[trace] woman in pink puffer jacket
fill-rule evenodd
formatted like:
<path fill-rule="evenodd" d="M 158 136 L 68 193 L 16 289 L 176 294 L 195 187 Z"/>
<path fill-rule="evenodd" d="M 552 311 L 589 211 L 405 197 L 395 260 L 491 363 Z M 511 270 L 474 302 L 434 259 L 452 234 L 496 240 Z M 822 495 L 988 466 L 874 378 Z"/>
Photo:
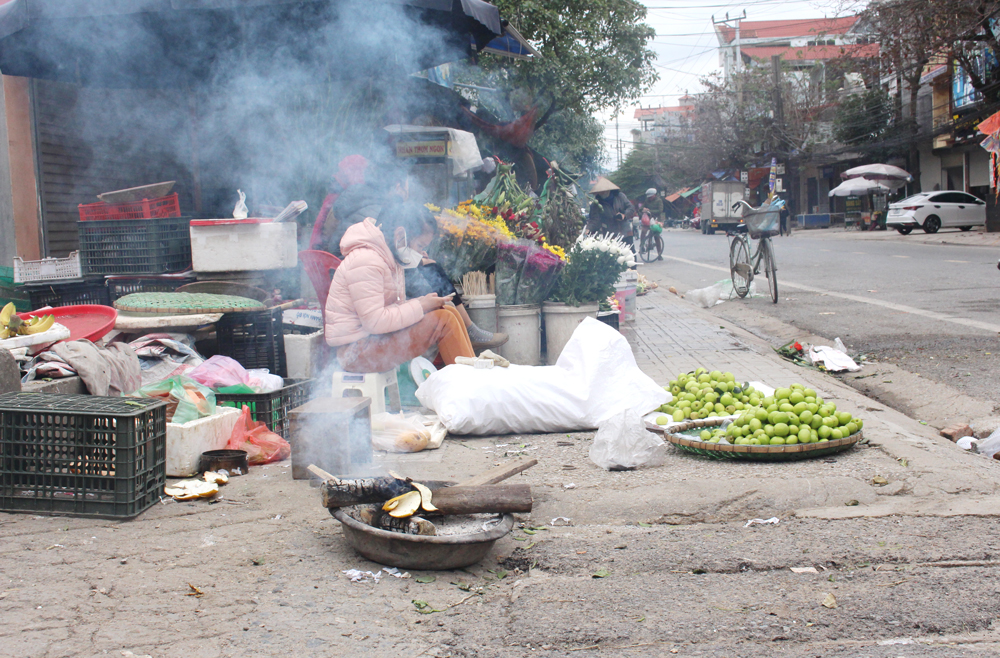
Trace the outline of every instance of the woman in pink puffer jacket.
<path fill-rule="evenodd" d="M 409 300 L 405 296 L 405 278 L 403 265 L 415 258 L 419 259 L 436 235 L 437 223 L 424 206 L 406 203 L 387 206 L 377 222 L 371 218 L 349 227 L 340 243 L 345 258 L 335 272 L 326 303 L 325 337 L 327 344 L 337 348 L 337 356 L 342 369 L 349 372 L 386 372 L 427 351 L 436 344 L 447 366 L 459 356 L 475 356 L 465 325 L 458 312 L 448 299 L 433 293 Z"/>

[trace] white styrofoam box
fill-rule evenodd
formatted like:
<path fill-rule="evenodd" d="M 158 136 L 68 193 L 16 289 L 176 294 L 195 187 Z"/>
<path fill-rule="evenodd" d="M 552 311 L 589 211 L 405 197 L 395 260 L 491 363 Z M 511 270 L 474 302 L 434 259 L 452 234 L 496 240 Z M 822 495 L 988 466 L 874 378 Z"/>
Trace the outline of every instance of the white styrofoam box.
<path fill-rule="evenodd" d="M 283 324 L 307 327 L 313 327 L 319 329 L 323 327 L 322 312 L 320 309 L 288 309 L 283 311 L 282 316 L 282 320 Z"/>
<path fill-rule="evenodd" d="M 222 224 L 217 226 L 191 225 L 190 230 L 193 269 L 198 272 L 254 271 L 292 268 L 298 265 L 297 225 L 294 221 L 278 223 L 242 224 Z"/>
<path fill-rule="evenodd" d="M 166 476 L 171 477 L 187 477 L 197 474 L 201 454 L 206 451 L 224 449 L 241 414 L 241 410 L 230 407 L 217 407 L 214 415 L 183 423 L 166 423 Z"/>
<path fill-rule="evenodd" d="M 319 365 L 322 361 L 322 351 L 324 343 L 324 332 L 322 330 L 309 334 L 284 334 L 284 341 L 288 378 L 297 379 L 309 379 L 317 377 Z"/>

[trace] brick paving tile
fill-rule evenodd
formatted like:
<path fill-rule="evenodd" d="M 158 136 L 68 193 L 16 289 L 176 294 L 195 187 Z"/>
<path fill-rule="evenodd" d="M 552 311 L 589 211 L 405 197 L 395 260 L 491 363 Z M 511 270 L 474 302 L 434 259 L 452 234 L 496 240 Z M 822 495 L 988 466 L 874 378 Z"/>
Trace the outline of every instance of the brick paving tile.
<path fill-rule="evenodd" d="M 719 325 L 715 318 L 702 309 L 663 290 L 658 289 L 638 299 L 636 321 L 622 324 L 622 331 L 632 347 L 638 366 L 657 382 L 664 383 L 679 373 L 694 370 L 698 366 L 733 372 L 740 381 L 752 380 L 765 382 L 771 385 L 796 381 L 804 377 L 803 369 L 784 360 L 768 348 L 763 352 L 759 346 L 748 344 Z"/>

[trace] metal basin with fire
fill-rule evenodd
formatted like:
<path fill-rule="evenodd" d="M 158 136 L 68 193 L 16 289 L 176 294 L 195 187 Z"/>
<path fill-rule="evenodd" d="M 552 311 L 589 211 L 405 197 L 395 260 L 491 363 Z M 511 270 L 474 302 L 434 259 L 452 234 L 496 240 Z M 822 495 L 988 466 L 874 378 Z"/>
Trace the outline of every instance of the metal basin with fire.
<path fill-rule="evenodd" d="M 433 536 L 405 534 L 376 528 L 362 521 L 360 513 L 364 508 L 379 509 L 379 504 L 344 507 L 329 510 L 336 520 L 341 522 L 344 535 L 348 543 L 365 558 L 384 565 L 406 569 L 423 570 L 445 570 L 462 568 L 477 563 L 485 557 L 496 541 L 510 532 L 515 520 L 510 514 L 477 514 L 458 516 L 449 516 L 433 520 L 439 534 Z"/>

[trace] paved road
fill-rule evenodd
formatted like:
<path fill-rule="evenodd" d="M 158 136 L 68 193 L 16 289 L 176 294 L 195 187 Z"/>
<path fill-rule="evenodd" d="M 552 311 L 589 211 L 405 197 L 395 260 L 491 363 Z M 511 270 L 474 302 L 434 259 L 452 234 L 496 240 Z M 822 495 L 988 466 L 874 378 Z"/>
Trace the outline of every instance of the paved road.
<path fill-rule="evenodd" d="M 924 243 L 895 234 L 882 234 L 875 238 L 833 229 L 795 233 L 792 237 L 775 238 L 780 298 L 776 306 L 764 297 L 719 305 L 715 312 L 728 317 L 739 312 L 738 304 L 823 337 L 841 337 L 850 349 L 901 365 L 909 370 L 955 386 L 972 396 L 1000 402 L 1000 392 L 994 384 L 1000 361 L 1000 274 L 997 270 L 997 249 Z M 642 271 L 652 278 L 674 282 L 681 291 L 702 287 L 728 277 L 728 243 L 725 235 L 705 236 L 693 231 L 670 231 L 667 235 L 666 261 L 643 266 Z"/>

